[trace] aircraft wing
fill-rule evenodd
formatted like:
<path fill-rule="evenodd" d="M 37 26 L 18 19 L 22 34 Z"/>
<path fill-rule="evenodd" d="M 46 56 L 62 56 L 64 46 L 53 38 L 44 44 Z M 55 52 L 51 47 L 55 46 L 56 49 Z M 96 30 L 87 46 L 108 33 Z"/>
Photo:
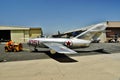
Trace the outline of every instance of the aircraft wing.
<path fill-rule="evenodd" d="M 59 53 L 72 54 L 78 53 L 76 52 L 75 51 L 70 49 L 63 45 L 58 43 L 42 43 L 45 45 L 51 49 L 52 49 Z"/>

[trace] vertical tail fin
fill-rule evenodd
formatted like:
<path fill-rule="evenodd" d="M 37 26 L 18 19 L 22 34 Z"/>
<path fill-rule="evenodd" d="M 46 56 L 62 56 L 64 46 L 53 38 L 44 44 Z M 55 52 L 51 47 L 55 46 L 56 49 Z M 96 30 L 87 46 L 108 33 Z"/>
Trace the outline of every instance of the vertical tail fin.
<path fill-rule="evenodd" d="M 91 28 L 84 32 L 75 37 L 75 38 L 88 40 L 97 39 L 102 33 L 105 29 L 106 29 L 107 25 L 106 23 L 98 23 L 100 24 L 93 25 Z"/>

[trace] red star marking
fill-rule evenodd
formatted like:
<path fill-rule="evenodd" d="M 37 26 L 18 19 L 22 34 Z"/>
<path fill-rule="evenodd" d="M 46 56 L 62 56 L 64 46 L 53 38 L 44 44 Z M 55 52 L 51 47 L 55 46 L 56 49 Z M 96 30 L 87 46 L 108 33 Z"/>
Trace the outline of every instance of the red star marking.
<path fill-rule="evenodd" d="M 67 41 L 66 40 L 65 45 L 70 46 L 72 45 L 72 42 L 71 41 Z"/>

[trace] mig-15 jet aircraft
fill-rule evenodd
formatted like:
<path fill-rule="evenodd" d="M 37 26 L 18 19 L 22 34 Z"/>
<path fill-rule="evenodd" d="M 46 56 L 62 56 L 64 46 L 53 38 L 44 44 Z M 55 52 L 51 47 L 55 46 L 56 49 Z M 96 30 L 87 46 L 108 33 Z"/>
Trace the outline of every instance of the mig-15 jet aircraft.
<path fill-rule="evenodd" d="M 60 53 L 69 54 L 73 54 L 77 53 L 76 51 L 72 50 L 73 48 L 88 47 L 93 40 L 99 38 L 99 37 L 105 30 L 107 26 L 107 24 L 105 23 L 100 23 L 98 24 L 97 24 L 93 26 L 87 30 L 85 31 L 73 38 L 39 38 L 29 39 L 28 44 L 29 46 L 33 46 L 35 51 L 38 51 L 38 48 L 49 48 L 51 53 L 53 54 L 54 53 Z"/>

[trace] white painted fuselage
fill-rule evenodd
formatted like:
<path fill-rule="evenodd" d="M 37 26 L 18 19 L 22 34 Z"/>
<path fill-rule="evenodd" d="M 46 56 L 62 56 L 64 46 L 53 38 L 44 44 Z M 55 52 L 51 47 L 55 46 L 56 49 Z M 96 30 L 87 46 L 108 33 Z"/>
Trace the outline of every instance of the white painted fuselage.
<path fill-rule="evenodd" d="M 45 48 L 46 46 L 42 43 L 58 43 L 66 46 L 72 48 L 85 47 L 89 46 L 89 45 L 91 41 L 87 40 L 78 39 L 74 38 L 73 39 L 63 38 L 36 38 L 34 39 L 30 39 L 28 43 L 30 46 L 38 47 Z"/>

